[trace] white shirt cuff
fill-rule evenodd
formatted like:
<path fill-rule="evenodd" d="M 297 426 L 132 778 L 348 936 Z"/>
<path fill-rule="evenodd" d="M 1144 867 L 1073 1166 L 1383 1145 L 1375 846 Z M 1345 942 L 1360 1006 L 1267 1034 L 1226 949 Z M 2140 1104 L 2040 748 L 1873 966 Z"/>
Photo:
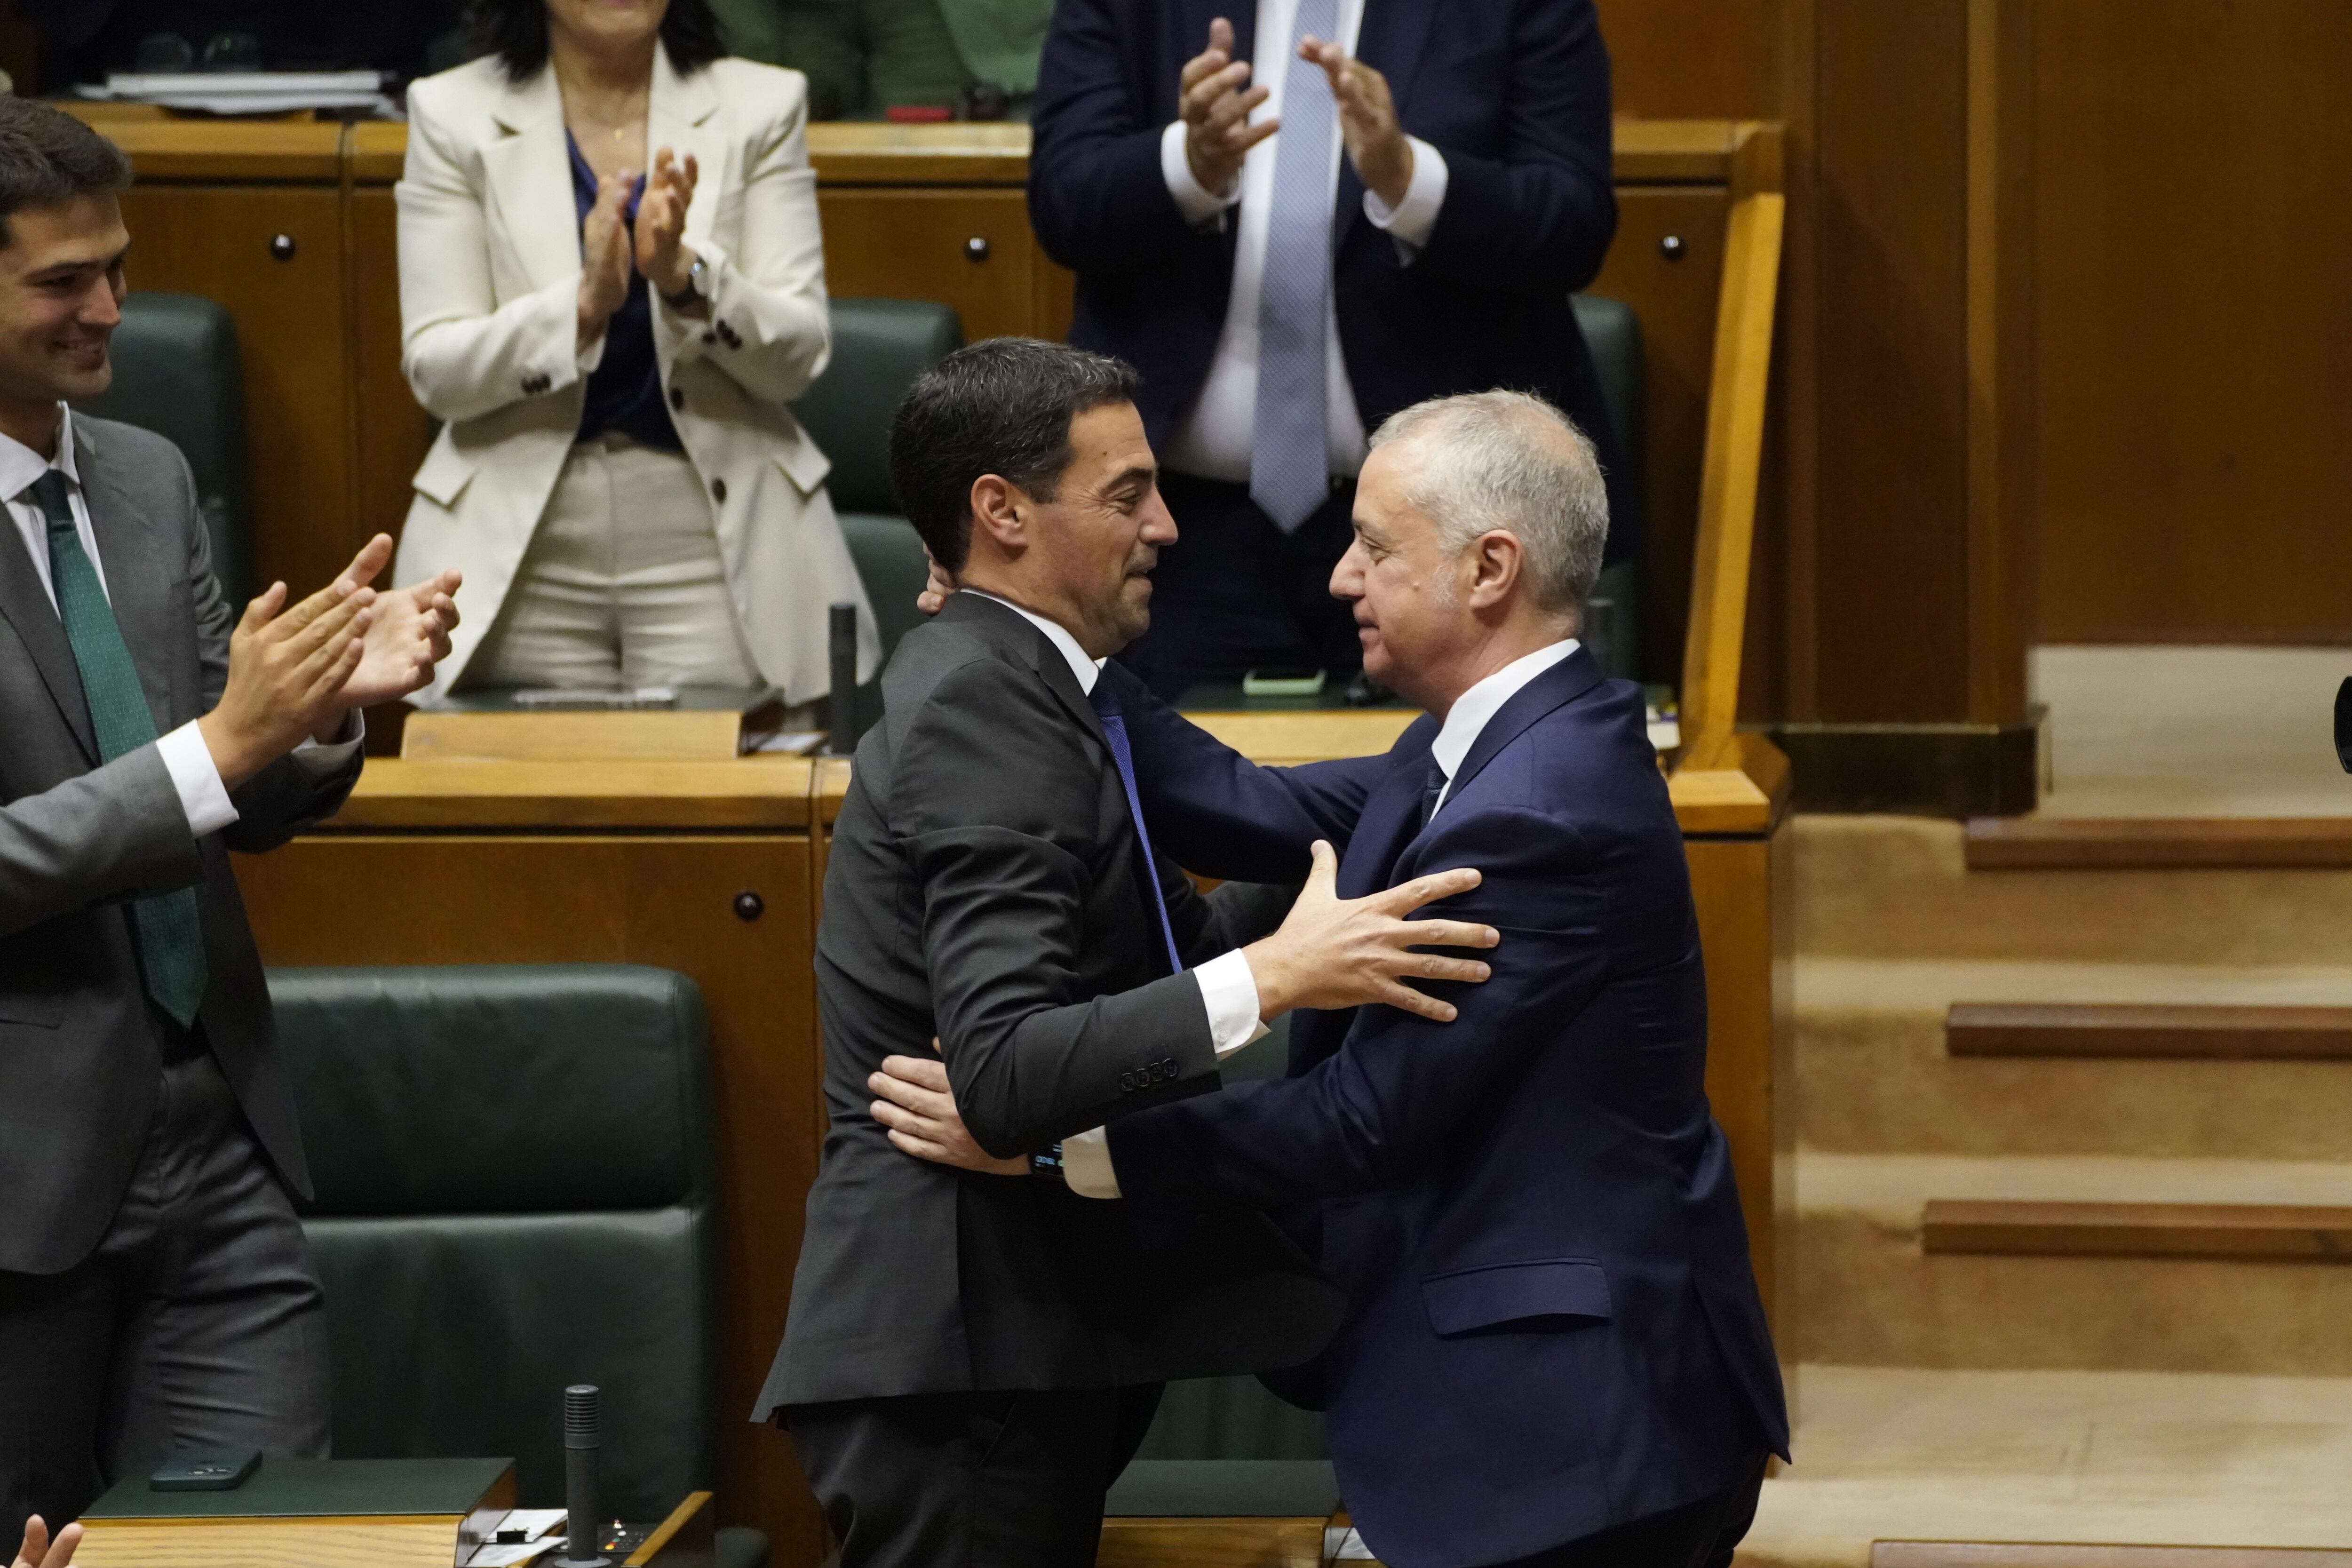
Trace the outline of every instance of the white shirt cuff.
<path fill-rule="evenodd" d="M 1160 153 L 1163 179 L 1170 193 L 1188 224 L 1197 226 L 1211 221 L 1240 199 L 1240 183 L 1237 178 L 1231 193 L 1221 195 L 1206 190 L 1192 174 L 1186 153 L 1186 128 L 1181 121 L 1171 122 L 1163 132 Z"/>
<path fill-rule="evenodd" d="M 294 754 L 302 758 L 314 772 L 326 773 L 340 767 L 363 744 L 365 734 L 363 714 L 359 709 L 346 710 L 337 741 L 320 742 L 313 736 L 306 736 L 294 747 Z"/>
<path fill-rule="evenodd" d="M 1409 139 L 1414 156 L 1413 172 L 1402 202 L 1392 209 L 1368 187 L 1362 199 L 1367 217 L 1409 252 L 1416 254 L 1426 243 L 1442 208 L 1450 177 L 1443 154 L 1433 146 L 1415 136 Z"/>
<path fill-rule="evenodd" d="M 575 362 L 578 373 L 583 378 L 593 374 L 601 365 L 609 332 L 601 329 L 591 341 L 576 348 Z"/>
<path fill-rule="evenodd" d="M 1221 1060 L 1267 1034 L 1259 1016 L 1259 999 L 1254 975 L 1244 952 L 1237 948 L 1192 969 L 1207 1012 L 1213 1049 Z"/>
<path fill-rule="evenodd" d="M 1073 1193 L 1087 1198 L 1114 1199 L 1121 1196 L 1104 1128 L 1096 1128 L 1064 1140 L 1061 1146 L 1062 1170 L 1066 1183 Z"/>
<path fill-rule="evenodd" d="M 162 737 L 155 745 L 172 780 L 194 837 L 201 838 L 236 823 L 239 817 L 195 721 L 188 722 Z"/>

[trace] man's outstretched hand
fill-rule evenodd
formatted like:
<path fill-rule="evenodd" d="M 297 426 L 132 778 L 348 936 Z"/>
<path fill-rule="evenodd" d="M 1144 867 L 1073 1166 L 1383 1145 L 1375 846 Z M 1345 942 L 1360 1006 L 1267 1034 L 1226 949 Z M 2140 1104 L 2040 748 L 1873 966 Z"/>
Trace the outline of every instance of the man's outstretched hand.
<path fill-rule="evenodd" d="M 68 1568 L 83 1532 L 82 1526 L 78 1522 L 68 1524 L 58 1532 L 54 1541 L 40 1516 L 33 1515 L 27 1521 L 22 1544 L 12 1568 Z"/>
<path fill-rule="evenodd" d="M 1483 879 L 1475 868 L 1464 868 L 1428 875 L 1359 900 L 1340 900 L 1336 893 L 1337 856 L 1328 843 L 1318 839 L 1312 847 L 1313 868 L 1289 915 L 1274 934 L 1243 949 L 1258 988 L 1262 1020 L 1300 1007 L 1332 1009 L 1380 1003 L 1439 1022 L 1452 1022 L 1457 1008 L 1403 983 L 1409 979 L 1484 983 L 1491 972 L 1485 963 L 1420 949 L 1486 949 L 1497 945 L 1500 932 L 1484 923 L 1405 918 L 1424 905 L 1470 890 Z"/>

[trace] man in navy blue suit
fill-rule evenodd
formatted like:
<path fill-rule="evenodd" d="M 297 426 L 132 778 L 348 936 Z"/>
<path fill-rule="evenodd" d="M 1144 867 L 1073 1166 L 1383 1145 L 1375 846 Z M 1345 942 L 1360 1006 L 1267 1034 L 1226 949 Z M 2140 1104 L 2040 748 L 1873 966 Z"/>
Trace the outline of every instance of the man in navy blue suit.
<path fill-rule="evenodd" d="M 1616 522 L 1610 560 L 1637 556 L 1632 490 L 1568 295 L 1593 279 L 1614 232 L 1609 63 L 1591 0 L 1060 0 L 1044 48 L 1034 121 L 1029 211 L 1045 250 L 1078 274 L 1071 342 L 1128 360 L 1145 376 L 1139 405 L 1182 539 L 1157 571 L 1152 627 L 1119 657 L 1157 692 L 1172 700 L 1196 679 L 1234 680 L 1250 670 L 1307 666 L 1350 673 L 1360 658 L 1351 622 L 1324 589 L 1349 540 L 1353 486 L 1370 430 L 1401 407 L 1434 396 L 1504 385 L 1538 391 L 1600 439 Z"/>
<path fill-rule="evenodd" d="M 1118 1198 L 1146 1241 L 1179 1238 L 1206 1215 L 1242 1205 L 1289 1211 L 1351 1301 L 1348 1321 L 1322 1360 L 1282 1390 L 1327 1407 L 1341 1488 L 1369 1545 L 1398 1568 L 1721 1568 L 1751 1521 L 1768 1454 L 1788 1450 L 1787 1415 L 1725 1142 L 1705 1100 L 1705 980 L 1683 846 L 1633 685 L 1607 679 L 1576 639 L 1578 607 L 1597 574 L 1608 515 L 1590 443 L 1544 403 L 1497 392 L 1419 405 L 1376 436 L 1332 591 L 1351 607 L 1369 671 L 1427 710 L 1385 756 L 1285 770 L 1255 768 L 1118 675 L 1145 817 L 1163 852 L 1198 865 L 1258 843 L 1270 857 L 1342 826 L 1339 895 L 1352 898 L 1441 868 L 1476 867 L 1482 885 L 1432 910 L 1499 929 L 1485 985 L 1430 984 L 1460 1009 L 1444 1028 L 1384 1005 L 1294 1015 L 1288 1076 L 1144 1110 L 1063 1145 L 1065 1178 L 1080 1195 Z M 908 1150 L 954 1157 L 961 1136 L 934 1064 L 896 1059 L 877 1109 Z"/>

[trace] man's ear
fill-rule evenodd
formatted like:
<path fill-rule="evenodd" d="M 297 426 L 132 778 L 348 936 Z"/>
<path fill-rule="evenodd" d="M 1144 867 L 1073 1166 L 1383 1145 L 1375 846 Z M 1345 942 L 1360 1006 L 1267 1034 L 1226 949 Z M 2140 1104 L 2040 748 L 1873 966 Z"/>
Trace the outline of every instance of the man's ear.
<path fill-rule="evenodd" d="M 999 475 L 984 474 L 975 480 L 969 497 L 975 535 L 984 532 L 1004 552 L 1016 552 L 1026 545 L 1026 521 L 1023 513 L 1024 492 Z"/>
<path fill-rule="evenodd" d="M 1517 588 L 1525 570 L 1523 544 L 1513 532 L 1496 529 L 1480 536 L 1469 548 L 1474 566 L 1468 598 L 1473 608 L 1492 608 L 1507 602 Z"/>

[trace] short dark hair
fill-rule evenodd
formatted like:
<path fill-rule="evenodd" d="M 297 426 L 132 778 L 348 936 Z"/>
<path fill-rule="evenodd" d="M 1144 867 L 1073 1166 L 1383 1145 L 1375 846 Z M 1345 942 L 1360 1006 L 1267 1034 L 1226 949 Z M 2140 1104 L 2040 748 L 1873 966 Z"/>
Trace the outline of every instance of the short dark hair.
<path fill-rule="evenodd" d="M 509 80 L 520 82 L 536 74 L 548 61 L 550 47 L 545 0 L 470 0 L 467 19 L 477 46 L 499 58 Z M 730 53 L 724 31 L 708 0 L 670 0 L 658 34 L 673 68 L 682 75 L 689 74 Z"/>
<path fill-rule="evenodd" d="M 1059 479 L 1074 458 L 1069 430 L 1076 417 L 1096 407 L 1135 401 L 1141 379 L 1134 367 L 1116 358 L 1029 337 L 986 339 L 949 354 L 918 376 L 896 407 L 888 439 L 889 467 L 900 505 L 937 562 L 949 572 L 961 572 L 970 550 L 971 487 L 983 475 L 998 475 L 1041 500 L 1051 501 Z"/>
<path fill-rule="evenodd" d="M 80 196 L 118 195 L 131 185 L 132 177 L 131 163 L 124 153 L 81 121 L 49 105 L 10 95 L 0 95 L 0 249 L 15 243 L 8 220 L 22 207 L 59 204 Z"/>

